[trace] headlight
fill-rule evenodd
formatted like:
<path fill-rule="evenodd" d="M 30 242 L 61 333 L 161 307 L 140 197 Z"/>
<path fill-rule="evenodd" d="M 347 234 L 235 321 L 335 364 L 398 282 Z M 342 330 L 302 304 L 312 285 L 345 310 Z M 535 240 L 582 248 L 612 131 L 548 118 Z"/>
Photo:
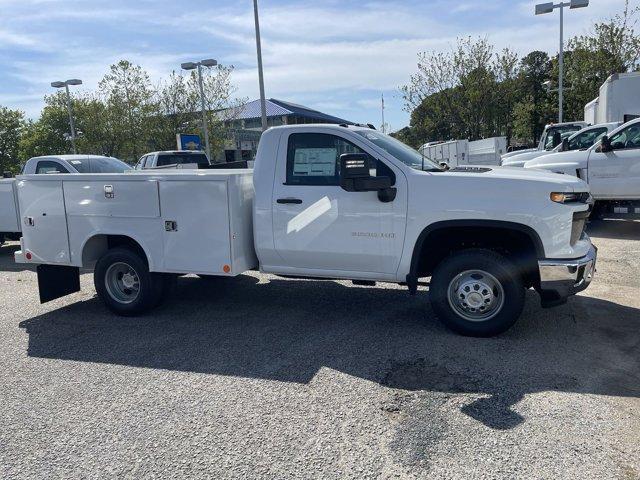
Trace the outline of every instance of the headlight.
<path fill-rule="evenodd" d="M 566 204 L 567 203 L 592 203 L 592 198 L 590 192 L 553 192 L 550 194 L 550 198 L 553 202 Z"/>

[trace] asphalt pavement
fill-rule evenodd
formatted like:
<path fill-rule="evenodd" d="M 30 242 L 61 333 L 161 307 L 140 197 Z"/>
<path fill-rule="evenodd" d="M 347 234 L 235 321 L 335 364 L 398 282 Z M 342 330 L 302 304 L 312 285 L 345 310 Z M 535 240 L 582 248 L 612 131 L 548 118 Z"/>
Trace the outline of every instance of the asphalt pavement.
<path fill-rule="evenodd" d="M 590 288 L 560 307 L 542 310 L 535 292 L 528 292 L 525 312 L 514 328 L 499 337 L 487 339 L 464 338 L 448 331 L 433 317 L 424 288 L 413 298 L 401 287 L 384 283 L 375 287 L 353 286 L 350 282 L 294 280 L 253 273 L 230 279 L 181 278 L 172 297 L 150 315 L 135 319 L 112 316 L 95 296 L 91 274 L 82 274 L 82 292 L 40 306 L 35 272 L 12 262 L 15 243 L 0 247 L 0 478 L 348 478 L 640 478 L 640 222 L 593 222 L 588 229 L 599 250 L 598 273 Z"/>

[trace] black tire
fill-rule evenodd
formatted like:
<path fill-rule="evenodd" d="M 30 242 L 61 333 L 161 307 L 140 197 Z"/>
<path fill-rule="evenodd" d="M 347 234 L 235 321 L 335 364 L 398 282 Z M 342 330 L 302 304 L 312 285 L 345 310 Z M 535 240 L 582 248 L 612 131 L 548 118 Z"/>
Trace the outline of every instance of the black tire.
<path fill-rule="evenodd" d="M 509 329 L 518 319 L 523 309 L 525 298 L 525 289 L 523 281 L 516 268 L 507 258 L 493 251 L 481 249 L 469 249 L 454 254 L 443 260 L 436 268 L 432 276 L 429 291 L 432 307 L 439 319 L 450 329 L 465 336 L 486 337 L 497 335 Z M 471 294 L 465 297 L 467 291 Z"/>
<path fill-rule="evenodd" d="M 156 307 L 163 298 L 163 294 L 168 292 L 168 277 L 160 273 L 149 272 L 147 261 L 131 249 L 118 247 L 110 250 L 101 257 L 96 264 L 94 272 L 94 284 L 99 297 L 112 312 L 122 316 L 133 316 L 142 314 Z M 122 289 L 110 282 L 108 278 L 117 278 L 119 269 L 125 269 L 130 268 L 134 275 L 125 274 L 137 280 L 137 286 L 130 289 L 132 293 L 127 297 L 125 284 Z"/>

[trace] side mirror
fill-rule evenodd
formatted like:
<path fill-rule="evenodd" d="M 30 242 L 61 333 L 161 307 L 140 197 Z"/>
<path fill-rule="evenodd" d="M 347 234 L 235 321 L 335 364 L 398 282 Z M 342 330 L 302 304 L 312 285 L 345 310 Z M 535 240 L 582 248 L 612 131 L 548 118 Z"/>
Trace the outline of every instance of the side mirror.
<path fill-rule="evenodd" d="M 391 186 L 391 178 L 387 176 L 370 176 L 369 163 L 370 157 L 366 154 L 359 153 L 357 154 L 342 154 L 340 157 L 340 185 L 345 191 L 356 192 L 377 191 L 379 200 L 386 203 L 394 200 L 396 195 L 396 189 Z"/>
<path fill-rule="evenodd" d="M 561 152 L 570 150 L 569 149 L 569 142 L 568 138 L 564 138 L 561 143 L 561 144 L 559 151 Z"/>
<path fill-rule="evenodd" d="M 3 174 L 3 178 L 12 178 L 13 175 L 12 174 L 10 171 L 4 171 Z"/>
<path fill-rule="evenodd" d="M 607 135 L 605 135 L 601 138 L 600 149 L 599 147 L 600 152 L 604 153 L 609 152 L 613 150 L 610 139 Z"/>
<path fill-rule="evenodd" d="M 559 131 L 555 131 L 554 133 L 553 131 L 553 139 L 552 148 L 554 148 L 559 145 L 562 141 L 562 137 Z"/>

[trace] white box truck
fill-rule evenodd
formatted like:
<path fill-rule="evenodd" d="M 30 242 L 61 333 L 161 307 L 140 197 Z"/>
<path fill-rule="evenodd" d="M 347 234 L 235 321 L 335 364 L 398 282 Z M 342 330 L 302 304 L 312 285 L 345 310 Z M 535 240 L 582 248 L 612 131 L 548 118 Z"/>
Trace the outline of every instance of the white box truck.
<path fill-rule="evenodd" d="M 465 335 L 488 336 L 507 330 L 521 314 L 527 287 L 537 289 L 544 306 L 551 306 L 588 287 L 594 272 L 597 251 L 583 229 L 591 206 L 587 185 L 579 178 L 545 172 L 482 167 L 462 167 L 446 170 L 396 139 L 365 127 L 315 124 L 274 127 L 262 133 L 254 170 L 138 171 L 131 174 L 25 175 L 18 178 L 17 188 L 21 214 L 25 226 L 15 261 L 37 265 L 41 302 L 79 290 L 79 268 L 93 268 L 96 291 L 108 308 L 121 315 L 134 315 L 148 311 L 164 299 L 176 275 L 190 273 L 233 277 L 251 269 L 284 276 L 343 279 L 369 285 L 384 281 L 406 285 L 411 294 L 416 294 L 420 278 L 430 277 L 429 297 L 435 313 L 447 326 Z"/>
<path fill-rule="evenodd" d="M 587 104 L 584 109 L 585 121 L 592 124 L 612 122 L 627 122 L 633 119 L 640 117 L 640 72 L 631 72 L 627 73 L 617 73 L 610 76 L 602 85 L 599 90 L 599 96 L 595 99 Z"/>

